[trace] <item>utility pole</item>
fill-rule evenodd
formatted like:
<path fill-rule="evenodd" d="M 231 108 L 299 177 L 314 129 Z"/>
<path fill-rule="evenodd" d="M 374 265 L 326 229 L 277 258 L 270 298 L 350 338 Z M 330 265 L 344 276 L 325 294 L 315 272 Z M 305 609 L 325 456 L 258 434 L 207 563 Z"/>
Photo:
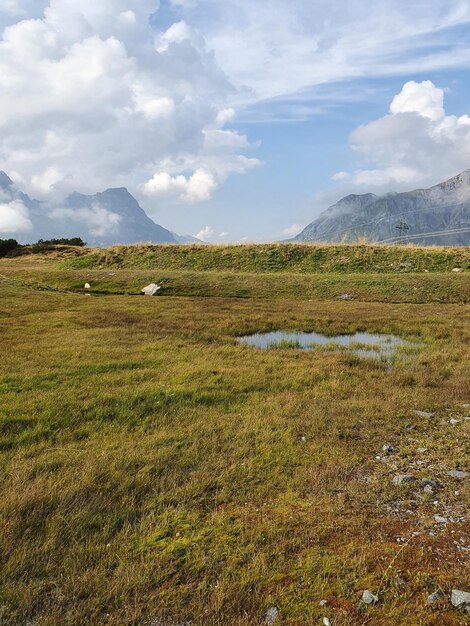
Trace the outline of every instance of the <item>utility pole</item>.
<path fill-rule="evenodd" d="M 402 218 L 396 228 L 397 229 L 399 234 L 398 239 L 398 244 L 402 244 L 406 243 L 407 233 L 409 229 L 409 227 L 404 218 Z"/>

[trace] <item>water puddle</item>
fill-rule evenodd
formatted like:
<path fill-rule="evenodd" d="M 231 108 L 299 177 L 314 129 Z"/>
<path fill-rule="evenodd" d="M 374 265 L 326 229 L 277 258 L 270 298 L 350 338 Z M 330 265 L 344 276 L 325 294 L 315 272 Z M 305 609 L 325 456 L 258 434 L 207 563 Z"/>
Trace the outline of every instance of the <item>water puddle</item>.
<path fill-rule="evenodd" d="M 380 334 L 373 334 L 365 332 L 357 332 L 353 334 L 328 336 L 317 333 L 274 331 L 243 336 L 237 338 L 240 343 L 266 350 L 271 349 L 293 349 L 308 350 L 317 349 L 337 351 L 346 350 L 362 358 L 370 358 L 388 362 L 395 356 L 398 350 L 403 353 L 415 352 L 418 345 L 394 335 Z"/>

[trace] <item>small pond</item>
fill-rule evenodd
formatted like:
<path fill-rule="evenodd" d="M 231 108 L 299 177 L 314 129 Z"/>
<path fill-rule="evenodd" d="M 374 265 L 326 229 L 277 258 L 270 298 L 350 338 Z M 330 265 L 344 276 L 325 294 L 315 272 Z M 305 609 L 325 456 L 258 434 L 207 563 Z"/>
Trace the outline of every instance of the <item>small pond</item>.
<path fill-rule="evenodd" d="M 313 332 L 309 333 L 299 332 L 274 331 L 238 337 L 238 342 L 265 350 L 269 349 L 284 348 L 307 350 L 321 347 L 326 350 L 347 350 L 362 358 L 372 358 L 380 360 L 389 360 L 399 348 L 417 348 L 416 344 L 393 335 L 381 334 L 373 334 L 365 332 L 357 332 L 353 334 L 328 336 Z"/>

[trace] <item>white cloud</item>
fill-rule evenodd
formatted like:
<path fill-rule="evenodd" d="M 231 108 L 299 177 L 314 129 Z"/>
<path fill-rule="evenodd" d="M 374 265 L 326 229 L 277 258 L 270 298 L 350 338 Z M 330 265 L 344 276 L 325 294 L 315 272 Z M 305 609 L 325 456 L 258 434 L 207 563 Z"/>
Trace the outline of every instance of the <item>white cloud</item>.
<path fill-rule="evenodd" d="M 303 228 L 300 224 L 295 223 L 290 226 L 286 228 L 282 231 L 282 235 L 288 237 L 292 237 L 300 233 Z"/>
<path fill-rule="evenodd" d="M 185 19 L 201 32 L 215 54 L 216 60 L 232 83 L 238 88 L 237 100 L 249 105 L 264 100 L 282 99 L 328 83 L 365 77 L 404 74 L 458 67 L 467 68 L 470 58 L 470 44 L 465 37 L 456 36 L 450 31 L 454 27 L 462 28 L 470 22 L 470 3 L 465 0 L 416 0 L 409 2 L 402 0 L 381 0 L 375 3 L 368 0 L 315 0 L 270 0 L 268 11 L 265 2 L 253 0 L 204 0 L 197 11 L 188 10 Z"/>
<path fill-rule="evenodd" d="M 206 226 L 202 229 L 196 234 L 193 236 L 200 240 L 206 242 L 210 240 L 213 236 L 214 234 L 214 230 L 211 226 Z"/>
<path fill-rule="evenodd" d="M 349 179 L 355 185 L 360 187 L 403 190 L 412 186 L 424 186 L 434 184 L 454 175 L 470 167 L 470 117 L 466 115 L 459 116 L 447 115 L 444 108 L 444 90 L 435 86 L 430 80 L 421 83 L 411 82 L 405 84 L 401 92 L 394 97 L 390 109 L 390 113 L 379 119 L 359 127 L 351 134 L 351 146 L 364 159 L 366 167 L 362 167 L 352 174 Z M 342 172 L 340 178 L 336 175 L 335 180 L 348 179 Z"/>
<path fill-rule="evenodd" d="M 197 202 L 210 199 L 217 186 L 217 182 L 213 174 L 203 169 L 198 169 L 190 177 L 185 177 L 184 175 L 172 176 L 166 172 L 161 172 L 156 174 L 148 181 L 143 185 L 142 190 L 145 195 L 157 197 L 176 197 L 178 200 L 189 203 Z"/>
<path fill-rule="evenodd" d="M 418 83 L 414 81 L 410 81 L 404 84 L 401 92 L 394 97 L 390 107 L 390 112 L 393 114 L 412 112 L 435 121 L 441 120 L 445 116 L 444 103 L 444 94 L 443 90 L 437 87 L 429 80 Z"/>
<path fill-rule="evenodd" d="M 64 208 L 57 208 L 52 210 L 49 214 L 49 218 L 60 220 L 70 220 L 77 223 L 85 223 L 90 233 L 94 236 L 98 237 L 111 234 L 117 231 L 119 224 L 121 220 L 121 216 L 105 208 L 98 204 L 93 205 L 95 206 L 76 209 Z"/>
<path fill-rule="evenodd" d="M 76 190 L 87 193 L 113 186 L 130 186 L 132 191 L 157 176 L 156 190 L 161 187 L 160 172 L 177 179 L 167 185 L 181 192 L 172 196 L 182 202 L 204 200 L 233 172 L 242 172 L 258 163 L 241 152 L 252 147 L 243 135 L 221 129 L 236 115 L 228 103 L 235 90 L 217 64 L 203 37 L 185 21 L 176 22 L 161 34 L 150 28 L 149 17 L 158 7 L 157 0 L 39 0 L 4 0 L 0 5 L 0 168 L 16 174 L 31 194 L 46 199 Z"/>
<path fill-rule="evenodd" d="M 8 233 L 10 234 L 23 233 L 31 231 L 33 227 L 32 223 L 29 217 L 29 212 L 26 206 L 22 202 L 14 200 L 12 202 L 0 204 L 0 233 Z"/>

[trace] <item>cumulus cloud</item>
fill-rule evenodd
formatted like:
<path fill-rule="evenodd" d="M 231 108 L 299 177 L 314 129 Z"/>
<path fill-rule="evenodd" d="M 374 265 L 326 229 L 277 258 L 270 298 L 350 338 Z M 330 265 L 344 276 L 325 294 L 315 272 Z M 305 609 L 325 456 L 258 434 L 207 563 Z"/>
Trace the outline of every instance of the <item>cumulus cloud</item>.
<path fill-rule="evenodd" d="M 28 191 L 43 199 L 75 190 L 87 193 L 112 186 L 129 186 L 135 191 L 147 182 L 149 190 L 156 188 L 155 198 L 161 197 L 162 175 L 166 174 L 174 180 L 166 185 L 177 191 L 175 198 L 187 203 L 207 199 L 218 185 L 233 172 L 242 172 L 258 163 L 241 152 L 251 147 L 245 136 L 233 131 L 222 134 L 235 113 L 227 103 L 235 90 L 219 66 L 201 34 L 184 21 L 177 21 L 161 31 L 148 20 L 158 7 L 157 0 L 7 0 L 0 5 L 0 92 L 0 168 L 17 174 Z"/>
<path fill-rule="evenodd" d="M 56 208 L 50 211 L 49 216 L 51 219 L 62 220 L 69 220 L 76 223 L 80 223 L 85 224 L 91 235 L 98 237 L 111 234 L 117 231 L 119 224 L 121 220 L 121 216 L 97 204 L 91 207 L 85 207 L 77 209 L 63 208 Z"/>
<path fill-rule="evenodd" d="M 379 119 L 359 127 L 351 134 L 351 146 L 371 167 L 363 167 L 350 174 L 340 172 L 334 176 L 334 180 L 346 180 L 360 187 L 391 188 L 401 190 L 411 186 L 434 184 L 454 175 L 470 167 L 470 117 L 466 115 L 458 116 L 446 114 L 444 107 L 445 92 L 430 81 L 416 82 L 412 81 L 405 84 L 400 93 L 393 98 L 390 108 L 390 113 Z"/>
<path fill-rule="evenodd" d="M 10 202 L 0 204 L 0 233 L 6 233 L 10 234 L 23 233 L 31 231 L 33 227 L 33 225 L 30 219 L 28 208 L 20 201 L 14 200 Z"/>
<path fill-rule="evenodd" d="M 203 228 L 196 234 L 193 236 L 202 241 L 207 242 L 212 238 L 214 234 L 214 230 L 211 226 L 206 226 Z"/>
<path fill-rule="evenodd" d="M 183 175 L 173 176 L 165 172 L 156 173 L 151 179 L 144 184 L 142 189 L 145 194 L 149 196 L 160 197 L 174 197 L 183 202 L 191 203 L 209 199 L 213 191 L 217 186 L 217 182 L 211 173 L 203 169 L 197 169 L 191 176 L 187 177 Z"/>

